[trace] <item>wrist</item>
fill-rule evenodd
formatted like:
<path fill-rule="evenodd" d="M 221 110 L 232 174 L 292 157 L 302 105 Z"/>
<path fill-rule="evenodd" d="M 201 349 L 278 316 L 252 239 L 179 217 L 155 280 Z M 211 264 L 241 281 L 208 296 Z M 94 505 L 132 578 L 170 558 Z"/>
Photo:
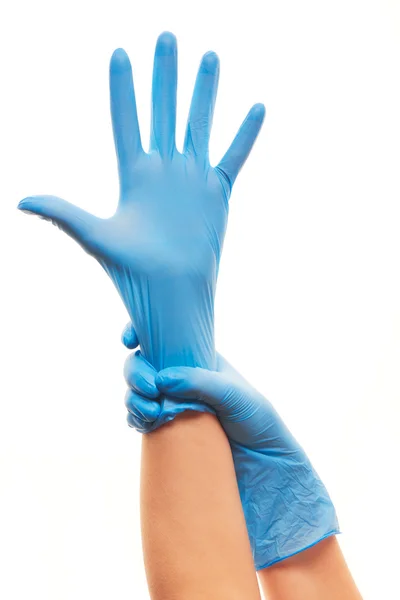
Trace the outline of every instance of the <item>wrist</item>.
<path fill-rule="evenodd" d="M 209 288 L 199 289 L 179 281 L 169 280 L 160 285 L 154 283 L 147 288 L 147 293 L 138 298 L 131 315 L 139 340 L 143 354 L 148 361 L 157 370 L 173 366 L 182 366 L 199 367 L 210 369 L 216 369 L 216 359 L 214 335 L 214 293 Z"/>

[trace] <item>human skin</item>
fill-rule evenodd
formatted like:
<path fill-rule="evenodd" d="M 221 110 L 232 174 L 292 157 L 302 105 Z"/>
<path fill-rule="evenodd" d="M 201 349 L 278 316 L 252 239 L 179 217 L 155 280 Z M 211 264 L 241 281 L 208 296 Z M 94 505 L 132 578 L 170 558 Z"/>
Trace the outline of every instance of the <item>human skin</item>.
<path fill-rule="evenodd" d="M 204 599 L 219 600 L 260 599 L 249 542 L 237 487 L 234 481 L 234 472 L 228 440 L 222 428 L 211 414 L 185 413 L 173 421 L 154 431 L 143 436 L 142 453 L 141 514 L 144 557 L 151 598 L 155 600 Z M 258 572 L 259 581 L 267 600 L 362 600 L 335 536 L 331 536 L 308 549 Z"/>
<path fill-rule="evenodd" d="M 184 413 L 173 421 L 154 431 L 143 436 L 141 482 L 141 516 L 144 559 L 151 600 L 260 600 L 260 594 L 235 476 L 230 447 L 226 436 L 215 416 L 205 413 Z"/>
<path fill-rule="evenodd" d="M 138 354 L 132 354 L 126 362 L 125 369 L 125 377 L 129 388 L 126 398 L 126 404 L 129 412 L 127 421 L 141 431 L 146 431 L 146 426 L 149 420 L 157 418 L 157 393 L 160 388 L 164 394 L 170 392 L 176 398 L 208 401 L 218 414 L 223 417 L 221 424 L 225 423 L 225 427 L 234 424 L 236 411 L 240 413 L 240 419 L 236 425 L 236 430 L 230 429 L 232 436 L 252 436 L 250 423 L 246 424 L 244 405 L 251 409 L 250 414 L 258 415 L 257 422 L 261 427 L 260 412 L 264 401 L 269 420 L 269 432 L 274 437 L 279 436 L 283 440 L 287 434 L 283 428 L 275 430 L 271 427 L 273 423 L 279 421 L 279 416 L 268 403 L 266 399 L 260 400 L 259 394 L 219 355 L 219 371 L 214 373 L 200 369 L 167 369 L 158 375 Z M 336 537 L 330 536 L 300 552 L 273 565 L 257 571 L 267 600 L 360 600 L 361 596 L 356 586 L 345 561 Z M 131 325 L 124 330 L 123 341 L 128 347 L 132 347 L 136 337 Z M 264 480 L 264 486 L 259 486 L 260 493 L 268 494 L 269 481 Z M 185 484 L 192 487 L 193 483 L 189 478 Z M 293 535 L 293 529 L 288 529 L 288 535 Z M 204 514 L 208 507 L 200 507 Z M 258 514 L 262 519 L 262 510 Z"/>
<path fill-rule="evenodd" d="M 362 596 L 358 590 L 342 553 L 336 537 L 332 536 L 304 551 L 273 566 L 258 572 L 259 580 L 265 595 L 269 600 L 362 600 Z"/>

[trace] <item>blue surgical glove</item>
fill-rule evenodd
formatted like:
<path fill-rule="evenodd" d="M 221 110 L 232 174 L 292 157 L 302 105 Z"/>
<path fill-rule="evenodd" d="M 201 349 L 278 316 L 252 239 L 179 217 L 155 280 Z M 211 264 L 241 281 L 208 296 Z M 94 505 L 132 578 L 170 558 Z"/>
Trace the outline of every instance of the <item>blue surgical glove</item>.
<path fill-rule="evenodd" d="M 121 49 L 114 51 L 110 66 L 110 87 L 112 120 L 119 171 L 120 195 L 116 212 L 111 218 L 101 219 L 55 196 L 38 196 L 25 198 L 18 206 L 21 210 L 41 216 L 57 225 L 75 240 L 101 264 L 114 283 L 134 324 L 144 356 L 158 370 L 167 366 L 182 365 L 215 368 L 214 325 L 214 299 L 218 269 L 228 216 L 228 202 L 233 184 L 252 147 L 263 122 L 265 108 L 259 104 L 253 106 L 227 152 L 216 167 L 210 167 L 208 149 L 219 74 L 219 61 L 216 53 L 208 52 L 202 59 L 197 77 L 186 130 L 183 153 L 177 151 L 175 141 L 177 80 L 177 49 L 175 36 L 164 32 L 158 39 L 155 52 L 153 77 L 151 137 L 149 154 L 143 151 L 140 136 L 131 67 L 127 54 Z M 172 418 L 173 412 L 171 401 L 166 401 L 164 419 Z"/>
<path fill-rule="evenodd" d="M 256 569 L 262 569 L 302 551 L 329 536 L 340 532 L 334 507 L 327 491 L 304 451 L 288 429 L 270 402 L 257 391 L 221 356 L 217 355 L 217 372 L 200 368 L 172 367 L 157 373 L 138 352 L 128 357 L 125 366 L 125 377 L 129 387 L 125 400 L 128 411 L 128 424 L 144 434 L 150 431 L 159 417 L 160 405 L 157 399 L 161 393 L 181 399 L 184 406 L 194 402 L 206 403 L 215 411 L 228 437 L 232 451 L 241 500 L 245 516 Z M 134 337 L 132 327 L 125 329 L 124 339 L 128 346 Z"/>

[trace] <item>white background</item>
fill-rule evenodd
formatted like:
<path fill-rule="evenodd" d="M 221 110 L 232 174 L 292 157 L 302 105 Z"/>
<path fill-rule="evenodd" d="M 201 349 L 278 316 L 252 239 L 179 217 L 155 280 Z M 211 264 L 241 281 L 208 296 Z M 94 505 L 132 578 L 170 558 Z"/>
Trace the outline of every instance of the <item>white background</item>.
<path fill-rule="evenodd" d="M 227 147 L 251 103 L 262 100 L 267 106 L 266 123 L 252 156 L 235 185 L 217 298 L 217 335 L 219 349 L 272 400 L 306 448 L 335 500 L 343 531 L 341 545 L 365 599 L 400 598 L 398 574 L 400 526 L 398 493 L 400 445 L 400 3 L 394 0 L 279 1 L 257 0 L 142 1 L 8 0 L 2 3 L 0 126 L 1 265 L 0 542 L 0 596 L 7 600 L 147 599 L 139 531 L 138 496 L 140 436 L 125 425 L 123 363 L 126 352 L 118 340 L 127 316 L 118 295 L 100 267 L 58 229 L 15 210 L 18 201 L 29 194 L 54 193 L 102 216 L 113 214 L 118 188 L 108 104 L 108 62 L 113 49 L 123 45 L 132 59 L 143 138 L 148 137 L 152 57 L 157 34 L 168 28 L 179 37 L 179 139 L 180 143 L 200 54 L 213 48 L 221 57 L 221 79 L 212 140 L 212 157 L 215 162 Z"/>

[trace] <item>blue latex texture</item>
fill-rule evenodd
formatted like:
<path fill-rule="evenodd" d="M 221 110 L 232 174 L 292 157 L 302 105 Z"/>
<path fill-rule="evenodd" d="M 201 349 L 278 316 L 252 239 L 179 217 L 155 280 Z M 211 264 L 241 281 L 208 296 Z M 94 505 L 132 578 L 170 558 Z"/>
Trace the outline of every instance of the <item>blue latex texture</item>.
<path fill-rule="evenodd" d="M 303 449 L 290 432 L 270 402 L 256 390 L 221 356 L 217 355 L 217 372 L 197 368 L 181 367 L 169 368 L 157 373 L 138 352 L 128 357 L 125 367 L 125 377 L 129 387 L 125 398 L 129 425 L 144 433 L 150 431 L 161 409 L 158 399 L 160 394 L 168 394 L 181 399 L 182 407 L 188 409 L 192 401 L 206 403 L 215 411 L 228 437 L 231 446 L 241 500 L 245 516 L 256 569 L 260 570 L 302 551 L 329 536 L 339 533 L 339 527 L 334 507 L 327 491 Z M 129 329 L 124 334 L 129 338 Z"/>
<path fill-rule="evenodd" d="M 110 90 L 111 112 L 120 183 L 120 195 L 115 215 L 106 219 L 100 218 L 54 196 L 32 196 L 21 201 L 18 208 L 51 221 L 74 239 L 101 264 L 117 288 L 136 330 L 144 357 L 158 370 L 173 365 L 199 366 L 210 369 L 215 368 L 214 321 L 214 301 L 218 270 L 228 216 L 228 202 L 233 184 L 253 145 L 263 122 L 265 110 L 263 105 L 257 104 L 252 107 L 229 148 L 217 166 L 213 168 L 209 162 L 209 143 L 219 75 L 219 60 L 214 52 L 205 53 L 201 61 L 192 98 L 182 153 L 177 150 L 175 140 L 177 83 L 177 44 L 173 34 L 166 32 L 159 36 L 155 50 L 152 89 L 152 107 L 150 149 L 147 153 L 143 150 L 138 121 L 131 65 L 127 54 L 121 48 L 115 51 L 110 62 Z M 172 419 L 181 409 L 172 399 L 163 399 L 158 425 Z M 197 409 L 208 411 L 208 407 L 198 405 Z"/>

